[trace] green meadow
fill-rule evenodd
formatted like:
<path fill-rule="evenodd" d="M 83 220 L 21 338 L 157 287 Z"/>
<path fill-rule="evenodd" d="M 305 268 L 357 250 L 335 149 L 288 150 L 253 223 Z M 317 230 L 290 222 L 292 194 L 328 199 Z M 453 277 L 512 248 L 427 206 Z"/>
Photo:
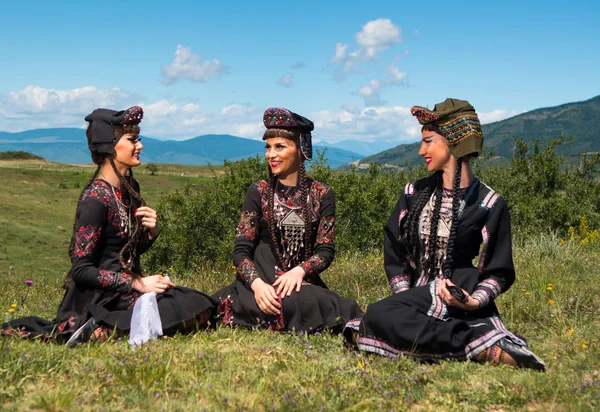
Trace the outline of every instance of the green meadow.
<path fill-rule="evenodd" d="M 547 362 L 547 373 L 469 362 L 442 361 L 438 364 L 422 363 L 406 358 L 394 360 L 347 351 L 340 337 L 324 333 L 313 335 L 278 334 L 267 331 L 233 330 L 227 327 L 152 341 L 135 351 L 122 339 L 68 349 L 60 345 L 5 337 L 0 339 L 0 409 L 64 411 L 157 410 L 257 411 L 280 410 L 334 411 L 394 410 L 597 410 L 600 406 L 600 244 L 597 232 L 583 221 L 563 238 L 552 234 L 517 237 L 514 248 L 518 282 L 496 301 L 507 328 L 526 337 L 532 350 Z M 6 163 L 0 167 L 0 321 L 31 315 L 52 319 L 63 293 L 62 280 L 69 267 L 67 252 L 77 199 L 93 169 L 66 171 L 65 166 L 43 166 L 41 170 L 17 169 Z M 330 288 L 342 295 L 357 299 L 363 308 L 389 293 L 379 249 L 362 253 L 339 250 L 333 266 L 322 276 Z M 205 185 L 213 172 L 208 169 L 158 165 L 158 175 L 135 173 L 148 204 L 155 207 L 163 196 L 189 185 Z M 229 262 L 209 262 L 200 269 L 169 273 L 174 282 L 210 293 L 232 281 L 234 275 Z"/>

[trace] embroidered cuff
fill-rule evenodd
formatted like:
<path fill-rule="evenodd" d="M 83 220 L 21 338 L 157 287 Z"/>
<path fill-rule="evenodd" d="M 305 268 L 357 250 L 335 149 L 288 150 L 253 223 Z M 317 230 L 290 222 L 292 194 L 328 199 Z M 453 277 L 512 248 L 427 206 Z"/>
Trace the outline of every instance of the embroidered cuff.
<path fill-rule="evenodd" d="M 403 275 L 397 276 L 391 279 L 390 282 L 390 286 L 392 293 L 392 294 L 396 294 L 406 290 L 410 288 L 410 275 L 405 274 Z"/>
<path fill-rule="evenodd" d="M 237 273 L 248 289 L 250 288 L 252 283 L 259 277 L 257 271 L 253 262 L 249 259 L 245 259 L 237 265 Z"/>
<path fill-rule="evenodd" d="M 492 300 L 501 294 L 501 289 L 499 283 L 493 279 L 486 279 L 478 284 L 476 289 L 471 296 L 479 301 L 480 307 L 484 307 Z"/>
<path fill-rule="evenodd" d="M 299 265 L 304 269 L 306 276 L 314 276 L 320 274 L 325 268 L 325 262 L 323 258 L 317 255 L 314 255 L 309 259 L 305 261 Z"/>
<path fill-rule="evenodd" d="M 129 274 L 122 272 L 116 272 L 105 270 L 100 270 L 100 276 L 97 278 L 102 288 L 113 290 L 123 293 L 128 293 L 131 289 L 133 281 L 133 277 Z"/>

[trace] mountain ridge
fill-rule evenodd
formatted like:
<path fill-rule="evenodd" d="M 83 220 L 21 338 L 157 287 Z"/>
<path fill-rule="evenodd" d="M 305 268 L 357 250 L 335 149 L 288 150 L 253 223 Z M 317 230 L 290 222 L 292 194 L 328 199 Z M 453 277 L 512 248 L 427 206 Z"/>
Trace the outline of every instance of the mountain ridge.
<path fill-rule="evenodd" d="M 143 163 L 164 163 L 194 165 L 221 164 L 224 160 L 233 161 L 256 156 L 264 156 L 264 141 L 244 138 L 226 134 L 209 134 L 197 136 L 186 140 L 161 140 L 141 135 L 144 148 L 142 155 Z M 77 128 L 46 128 L 29 130 L 20 132 L 0 132 L 0 151 L 25 151 L 41 156 L 50 161 L 79 164 L 90 162 L 90 156 L 85 141 L 85 130 Z M 325 156 L 332 167 L 338 167 L 364 157 L 361 155 L 344 149 L 315 145 L 313 149 L 321 151 L 327 149 Z"/>
<path fill-rule="evenodd" d="M 575 137 L 575 144 L 566 145 L 558 149 L 558 153 L 567 156 L 576 156 L 584 153 L 600 151 L 600 139 L 594 136 L 595 131 L 600 129 L 600 94 L 590 99 L 578 102 L 565 103 L 560 105 L 536 109 L 499 121 L 483 125 L 484 139 L 484 149 L 496 151 L 495 155 L 501 158 L 510 158 L 514 144 L 510 137 L 517 137 L 531 143 L 538 139 L 542 145 L 564 133 L 567 137 Z M 374 163 L 401 167 L 406 164 L 416 165 L 422 161 L 418 155 L 419 141 L 414 143 L 402 144 L 395 147 L 359 160 L 355 163 L 364 167 L 368 164 Z"/>

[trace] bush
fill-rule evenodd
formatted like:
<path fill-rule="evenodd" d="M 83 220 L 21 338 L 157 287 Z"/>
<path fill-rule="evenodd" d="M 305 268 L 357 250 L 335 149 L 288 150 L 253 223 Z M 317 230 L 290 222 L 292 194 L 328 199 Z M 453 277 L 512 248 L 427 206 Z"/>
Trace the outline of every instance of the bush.
<path fill-rule="evenodd" d="M 592 227 L 600 227 L 600 185 L 597 179 L 597 170 L 600 163 L 600 154 L 583 155 L 578 163 L 566 163 L 564 158 L 556 153 L 560 146 L 572 143 L 573 141 L 562 136 L 548 142 L 546 146 L 541 146 L 539 141 L 529 144 L 519 139 L 515 139 L 514 157 L 507 167 L 485 167 L 485 162 L 477 174 L 481 180 L 485 182 L 504 197 L 510 209 L 513 228 L 519 233 L 526 235 L 555 232 L 561 236 L 565 235 L 570 226 L 577 226 L 581 217 L 585 215 Z"/>
<path fill-rule="evenodd" d="M 487 154 L 473 163 L 478 176 L 506 199 L 510 209 L 514 233 L 531 236 L 551 232 L 566 238 L 569 227 L 580 227 L 581 216 L 586 216 L 586 224 L 591 228 L 600 228 L 600 185 L 596 178 L 600 155 L 583 156 L 578 165 L 568 164 L 555 152 L 558 147 L 569 142 L 562 136 L 543 147 L 537 142 L 531 145 L 515 138 L 514 157 L 508 166 L 486 166 L 494 156 Z M 172 267 L 182 273 L 212 264 L 230 261 L 242 203 L 248 186 L 267 176 L 267 163 L 257 157 L 236 162 L 224 162 L 224 176 L 215 177 L 206 185 L 195 188 L 191 186 L 162 198 L 157 208 L 161 218 L 162 232 L 161 237 L 148 254 L 146 263 L 151 269 L 158 270 Z M 383 229 L 406 183 L 428 174 L 425 166 L 394 171 L 386 170 L 373 164 L 366 173 L 352 167 L 349 171 L 332 170 L 324 159 L 323 153 L 319 153 L 310 170 L 311 177 L 332 187 L 336 195 L 337 251 L 362 254 L 383 247 Z"/>
<path fill-rule="evenodd" d="M 43 157 L 36 155 L 23 151 L 4 151 L 0 153 L 0 160 L 45 160 Z"/>

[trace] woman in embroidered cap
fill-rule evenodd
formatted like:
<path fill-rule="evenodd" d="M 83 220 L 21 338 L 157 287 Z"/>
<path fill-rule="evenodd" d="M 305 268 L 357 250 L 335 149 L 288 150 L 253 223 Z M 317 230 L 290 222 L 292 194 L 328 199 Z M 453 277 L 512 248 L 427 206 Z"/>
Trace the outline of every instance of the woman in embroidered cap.
<path fill-rule="evenodd" d="M 411 111 L 422 125 L 422 143 L 418 154 L 424 157 L 429 171 L 433 173 L 430 177 L 407 184 L 385 228 L 384 265 L 393 295 L 370 305 L 362 318 L 350 321 L 343 332 L 347 341 L 358 349 L 395 358 L 400 355 L 411 355 L 421 359 L 469 359 L 480 362 L 491 362 L 544 370 L 544 363 L 528 350 L 526 341 L 507 330 L 501 320 L 493 299 L 509 289 L 515 279 L 508 208 L 503 198 L 473 176 L 468 161 L 482 150 L 483 135 L 476 111 L 467 101 L 448 99 L 431 110 L 414 106 Z M 479 253 L 478 268 L 471 263 Z"/>
<path fill-rule="evenodd" d="M 164 334 L 171 334 L 188 327 L 206 325 L 216 304 L 209 296 L 193 290 L 176 286 L 161 275 L 142 277 L 140 255 L 150 248 L 159 233 L 156 212 L 146 205 L 140 194 L 139 183 L 133 178 L 132 168 L 141 165 L 140 154 L 143 148 L 139 134 L 139 124 L 143 117 L 142 109 L 136 106 L 124 111 L 97 109 L 84 119 L 89 122 L 86 134 L 92 159 L 98 167 L 80 195 L 69 250 L 72 266 L 65 280 L 66 291 L 54 320 L 50 322 L 36 317 L 17 319 L 2 325 L 2 334 L 66 341 L 69 347 L 90 340 L 105 340 L 112 331 L 127 332 L 130 327 L 132 309 L 138 297 L 147 292 L 155 292 Z"/>
<path fill-rule="evenodd" d="M 328 187 L 307 177 L 304 162 L 312 159 L 311 131 L 315 128 L 311 121 L 286 109 L 271 108 L 264 113 L 266 156 L 269 166 L 269 179 L 260 181 L 248 188 L 244 202 L 234 250 L 234 263 L 237 269 L 236 281 L 212 296 L 220 300 L 219 310 L 224 324 L 249 327 L 264 326 L 273 330 L 302 331 L 308 332 L 328 328 L 338 333 L 346 322 L 361 313 L 355 300 L 341 298 L 327 288 L 320 275 L 333 262 L 335 247 L 335 200 L 333 191 Z"/>

